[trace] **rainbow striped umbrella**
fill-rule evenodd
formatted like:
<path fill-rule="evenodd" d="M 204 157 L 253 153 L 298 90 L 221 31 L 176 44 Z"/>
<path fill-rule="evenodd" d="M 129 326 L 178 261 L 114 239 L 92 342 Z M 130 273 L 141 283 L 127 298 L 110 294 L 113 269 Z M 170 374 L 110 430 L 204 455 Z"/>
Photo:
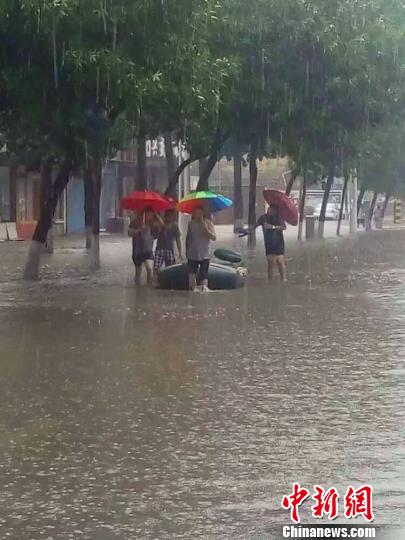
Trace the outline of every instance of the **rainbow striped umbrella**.
<path fill-rule="evenodd" d="M 180 212 L 191 215 L 196 208 L 202 208 L 211 213 L 215 213 L 230 207 L 233 204 L 231 200 L 223 195 L 214 193 L 209 191 L 200 191 L 191 193 L 184 198 L 178 203 L 177 207 Z"/>

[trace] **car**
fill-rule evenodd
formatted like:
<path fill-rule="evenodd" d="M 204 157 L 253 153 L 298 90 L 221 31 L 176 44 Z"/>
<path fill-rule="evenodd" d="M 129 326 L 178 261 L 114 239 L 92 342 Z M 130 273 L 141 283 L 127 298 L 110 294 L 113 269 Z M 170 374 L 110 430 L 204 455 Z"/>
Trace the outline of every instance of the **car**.
<path fill-rule="evenodd" d="M 327 203 L 325 218 L 327 220 L 338 220 L 340 211 L 338 205 L 335 203 Z M 317 205 L 315 209 L 314 216 L 319 218 L 320 216 L 321 211 L 322 207 L 322 203 L 321 203 Z"/>

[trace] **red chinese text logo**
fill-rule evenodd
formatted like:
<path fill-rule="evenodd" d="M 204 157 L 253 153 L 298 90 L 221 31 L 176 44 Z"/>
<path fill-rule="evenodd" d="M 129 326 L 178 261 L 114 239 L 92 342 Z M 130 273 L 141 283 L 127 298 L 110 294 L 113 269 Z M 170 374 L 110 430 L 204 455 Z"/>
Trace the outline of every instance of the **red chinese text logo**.
<path fill-rule="evenodd" d="M 369 522 L 374 522 L 373 503 L 373 490 L 371 486 L 365 485 L 356 490 L 351 485 L 347 490 L 345 497 L 342 499 L 344 504 L 344 516 L 348 519 L 353 519 L 358 517 L 362 517 Z M 327 490 L 318 485 L 314 487 L 314 491 L 312 498 L 315 503 L 311 508 L 313 518 L 318 519 L 327 518 L 334 521 L 339 515 L 339 502 L 341 498 L 336 488 L 333 487 Z M 295 523 L 300 523 L 299 509 L 311 495 L 310 491 L 302 486 L 298 483 L 294 483 L 292 493 L 282 498 L 282 508 L 286 510 L 290 510 L 291 520 Z"/>
<path fill-rule="evenodd" d="M 359 516 L 363 516 L 366 521 L 370 522 L 374 522 L 373 503 L 373 489 L 369 486 L 364 486 L 356 490 L 351 485 L 347 491 L 345 498 L 345 517 L 349 519 Z"/>
<path fill-rule="evenodd" d="M 300 523 L 299 512 L 299 508 L 303 503 L 306 499 L 310 497 L 310 493 L 306 488 L 301 488 L 299 484 L 295 483 L 293 486 L 293 493 L 288 496 L 284 496 L 282 502 L 282 507 L 287 510 L 291 509 L 291 520 L 296 523 Z"/>
<path fill-rule="evenodd" d="M 312 508 L 312 515 L 314 518 L 321 519 L 325 516 L 331 520 L 335 520 L 338 516 L 338 507 L 339 495 L 336 489 L 332 488 L 326 491 L 320 486 L 314 486 L 315 492 L 313 498 L 316 503 Z"/>

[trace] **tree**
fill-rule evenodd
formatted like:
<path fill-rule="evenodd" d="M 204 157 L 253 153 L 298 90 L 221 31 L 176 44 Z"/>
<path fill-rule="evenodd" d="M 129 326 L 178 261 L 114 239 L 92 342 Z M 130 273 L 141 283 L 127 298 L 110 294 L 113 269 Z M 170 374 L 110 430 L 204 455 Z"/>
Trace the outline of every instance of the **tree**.
<path fill-rule="evenodd" d="M 65 85 L 61 82 L 56 45 L 56 31 L 62 23 L 69 27 L 70 5 L 61 6 L 33 2 L 3 2 L 2 7 L 2 40 L 1 53 L 3 90 L 7 103 L 7 107 L 3 107 L 0 114 L 0 128 L 4 135 L 10 153 L 17 154 L 29 152 L 37 156 L 38 161 L 42 163 L 42 204 L 41 215 L 35 232 L 25 273 L 25 277 L 37 277 L 40 257 L 45 243 L 59 197 L 63 191 L 76 164 L 77 139 L 72 133 L 71 126 L 61 122 L 62 108 L 69 118 L 72 114 L 74 105 Z M 53 182 L 51 165 L 59 165 L 59 170 Z M 47 25 L 47 35 L 42 32 L 42 23 Z M 63 104 L 63 98 L 68 98 Z"/>
<path fill-rule="evenodd" d="M 75 169 L 85 169 L 87 177 L 92 179 L 92 212 L 92 268 L 99 267 L 99 199 L 101 187 L 101 173 L 104 161 L 132 136 L 138 139 L 141 188 L 145 187 L 143 139 L 156 129 L 159 112 L 166 108 L 167 102 L 175 109 L 182 102 L 173 98 L 179 88 L 174 85 L 177 67 L 188 56 L 188 66 L 202 51 L 198 50 L 192 55 L 195 39 L 190 38 L 192 25 L 199 21 L 194 12 L 200 16 L 210 14 L 213 3 L 178 2 L 175 10 L 157 2 L 146 2 L 130 5 L 118 0 L 112 0 L 107 7 L 100 9 L 99 1 L 91 0 L 83 3 L 76 0 L 52 2 L 41 0 L 19 0 L 4 3 L 2 13 L 7 23 L 1 31 L 5 38 L 1 56 L 6 93 L 9 103 L 1 115 L 1 131 L 5 133 L 9 147 L 16 151 L 32 145 L 43 160 L 49 154 L 65 173 L 70 162 L 69 175 L 64 174 L 52 188 L 51 205 L 44 204 L 34 241 L 37 262 L 30 261 L 26 276 L 37 277 L 39 268 L 39 257 L 50 226 L 57 198 L 66 186 L 71 172 Z M 182 59 L 175 58 L 180 48 L 185 55 Z M 205 58 L 205 66 L 212 68 L 211 58 Z M 146 130 L 145 126 L 150 118 L 153 129 Z M 191 87 L 186 85 L 181 96 L 185 96 Z M 194 96 L 201 96 L 200 90 L 196 88 Z M 155 104 L 162 103 L 157 113 Z M 195 107 L 197 97 L 190 102 Z M 185 77 L 186 69 L 179 72 Z M 166 62 L 169 54 L 171 62 Z"/>
<path fill-rule="evenodd" d="M 233 198 L 234 214 L 234 232 L 239 233 L 243 230 L 244 226 L 243 192 L 243 186 L 242 175 L 244 154 L 241 145 L 236 144 L 233 153 L 234 184 L 234 194 Z"/>
<path fill-rule="evenodd" d="M 340 237 L 341 231 L 341 227 L 344 213 L 344 209 L 346 201 L 348 188 L 349 178 L 349 174 L 347 170 L 346 170 L 344 174 L 344 182 L 343 186 L 341 202 L 339 212 L 337 230 L 336 235 Z"/>
<path fill-rule="evenodd" d="M 366 216 L 366 226 L 371 229 L 371 221 L 375 204 L 379 193 L 385 193 L 385 201 L 383 207 L 384 214 L 390 198 L 393 194 L 402 195 L 405 181 L 405 161 L 404 156 L 405 144 L 405 125 L 403 119 L 399 118 L 395 124 L 383 125 L 373 131 L 368 138 L 363 141 L 359 151 L 359 168 L 362 186 L 359 197 L 360 202 L 366 191 L 372 191 L 373 195 L 368 216 Z"/>
<path fill-rule="evenodd" d="M 402 10 L 398 3 L 379 0 L 350 2 L 343 0 L 328 2 L 321 0 L 253 0 L 249 3 L 238 0 L 179 0 L 174 3 L 152 0 L 137 2 L 113 0 L 100 4 L 99 0 L 4 0 L 0 5 L 0 81 L 3 93 L 0 102 L 0 131 L 14 155 L 23 151 L 34 155 L 43 172 L 43 207 L 33 250 L 40 254 L 50 228 L 57 199 L 75 169 L 86 170 L 86 178 L 92 182 L 92 204 L 87 204 L 87 223 L 92 220 L 93 267 L 98 268 L 99 199 L 103 163 L 124 143 L 138 141 L 139 187 L 146 188 L 144 139 L 170 133 L 168 193 L 174 194 L 179 174 L 192 161 L 204 158 L 198 189 L 206 189 L 211 172 L 229 137 L 250 150 L 249 224 L 255 221 L 257 162 L 264 155 L 288 155 L 297 170 L 322 168 L 328 176 L 320 219 L 320 233 L 335 171 L 364 158 L 359 140 L 372 140 L 378 126 L 393 124 L 393 118 L 400 116 L 403 95 L 402 68 L 405 52 Z M 170 149 L 181 140 L 186 146 L 190 157 L 175 169 Z M 38 275 L 39 260 L 26 273 Z M 56 180 L 50 182 L 49 165 L 52 161 Z"/>
<path fill-rule="evenodd" d="M 214 46 L 214 39 L 220 24 L 220 15 L 221 5 L 213 0 L 202 2 L 195 0 L 180 0 L 175 3 L 150 2 L 139 10 L 144 22 L 139 38 L 128 42 L 133 60 L 152 75 L 153 84 L 143 91 L 140 104 L 134 102 L 134 107 L 128 106 L 129 110 L 135 111 L 132 123 L 137 125 L 137 135 L 152 138 L 164 134 L 168 151 L 169 164 L 167 194 L 175 195 L 178 178 L 185 167 L 194 161 L 207 158 L 206 166 L 202 172 L 200 187 L 207 187 L 209 175 L 216 163 L 224 138 L 221 126 L 221 104 L 230 84 L 230 75 L 234 69 L 234 64 L 231 58 L 226 57 L 220 49 Z M 173 145 L 178 146 L 181 141 L 190 156 L 185 163 L 175 167 L 170 150 Z M 131 33 L 132 24 L 127 30 Z"/>
<path fill-rule="evenodd" d="M 275 44 L 272 54 L 278 75 L 274 74 L 273 94 L 278 105 L 276 109 L 276 128 L 281 132 L 290 156 L 298 163 L 307 149 L 316 150 L 318 162 L 323 166 L 328 178 L 320 217 L 320 234 L 323 234 L 326 207 L 333 179 L 333 171 L 339 164 L 342 153 L 346 161 L 354 160 L 359 140 L 391 114 L 397 100 L 400 87 L 393 44 L 400 44 L 399 35 L 390 17 L 390 6 L 381 2 L 341 2 L 327 3 L 314 0 L 296 9 L 296 2 L 285 2 L 282 11 L 285 22 L 277 25 Z M 382 70 L 382 57 L 386 66 Z M 283 95 L 287 105 L 283 107 Z M 388 95 L 385 88 L 391 89 Z M 284 61 L 277 62 L 278 57 Z"/>

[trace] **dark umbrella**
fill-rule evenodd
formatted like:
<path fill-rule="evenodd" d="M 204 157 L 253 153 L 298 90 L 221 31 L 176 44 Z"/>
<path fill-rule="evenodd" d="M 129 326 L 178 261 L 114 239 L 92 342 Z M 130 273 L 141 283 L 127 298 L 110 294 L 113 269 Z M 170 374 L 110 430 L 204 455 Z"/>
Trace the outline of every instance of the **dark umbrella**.
<path fill-rule="evenodd" d="M 299 217 L 297 208 L 292 198 L 291 198 L 283 192 L 273 189 L 265 189 L 263 193 L 264 198 L 266 202 L 270 205 L 276 206 L 278 208 L 280 217 L 286 222 L 294 226 L 298 225 L 298 219 Z"/>

